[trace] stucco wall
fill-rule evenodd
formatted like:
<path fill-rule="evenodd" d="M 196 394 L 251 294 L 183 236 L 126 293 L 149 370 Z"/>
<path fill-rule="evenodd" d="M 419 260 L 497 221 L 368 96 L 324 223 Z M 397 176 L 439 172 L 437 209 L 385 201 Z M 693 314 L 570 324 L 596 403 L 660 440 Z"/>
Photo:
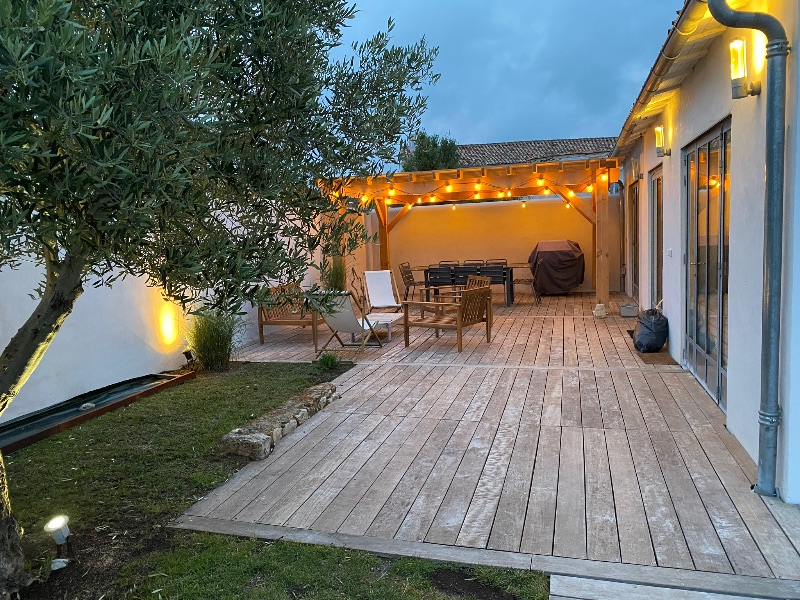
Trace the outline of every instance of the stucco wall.
<path fill-rule="evenodd" d="M 656 125 L 663 125 L 672 156 L 656 158 L 653 129 L 648 130 L 632 156 L 640 159 L 644 177 L 640 182 L 640 303 L 645 306 L 650 305 L 653 255 L 650 220 L 651 202 L 649 187 L 651 170 L 663 165 L 664 201 L 664 246 L 658 250 L 663 252 L 664 310 L 670 322 L 670 352 L 680 362 L 684 343 L 686 300 L 686 268 L 684 264 L 687 225 L 682 148 L 730 116 L 732 126 L 729 306 L 729 345 L 727 426 L 755 460 L 758 453 L 758 415 L 760 392 L 761 313 L 762 303 L 765 139 L 765 95 L 731 100 L 728 45 L 733 38 L 746 37 L 748 44 L 749 76 L 764 83 L 766 74 L 757 68 L 762 64 L 764 43 L 762 34 L 741 30 L 728 30 L 713 46 L 675 95 Z M 784 424 L 781 437 L 780 486 L 784 499 L 800 502 L 800 393 L 797 368 L 800 358 L 790 349 L 800 343 L 800 330 L 791 320 L 795 281 L 800 283 L 800 268 L 790 257 L 795 244 L 800 248 L 792 231 L 800 217 L 790 207 L 787 217 L 787 268 L 785 305 L 784 400 Z M 796 124 L 798 120 L 797 95 L 797 53 L 790 58 L 790 126 L 788 198 L 796 201 L 795 172 L 798 165 Z M 748 9 L 769 11 L 778 16 L 787 27 L 793 47 L 797 44 L 797 2 L 750 2 Z M 626 161 L 625 172 L 630 174 L 630 161 Z"/>
<path fill-rule="evenodd" d="M 454 210 L 449 206 L 423 206 L 412 209 L 390 233 L 390 261 L 399 285 L 401 281 L 396 266 L 403 261 L 415 265 L 427 265 L 443 260 L 472 260 L 504 258 L 511 263 L 526 263 L 530 252 L 539 240 L 571 239 L 579 243 L 585 254 L 586 270 L 584 284 L 578 289 L 584 291 L 593 289 L 592 225 L 574 209 L 566 209 L 563 201 L 529 201 L 526 208 L 517 200 L 508 202 L 478 203 L 471 205 L 460 205 Z M 611 291 L 619 290 L 619 199 L 613 198 L 611 202 Z M 376 244 L 367 248 L 367 258 L 371 268 L 379 268 L 379 250 Z M 370 220 L 370 227 L 374 232 L 376 225 L 374 213 Z M 531 272 L 524 270 L 521 275 L 515 272 L 515 277 L 527 277 Z"/>
<path fill-rule="evenodd" d="M 181 330 L 183 318 L 179 307 L 163 301 L 157 291 L 147 287 L 138 279 L 130 278 L 116 283 L 112 289 L 87 286 L 85 292 L 77 301 L 74 311 L 65 321 L 39 366 L 0 420 L 5 421 L 65 400 L 89 391 L 135 377 L 177 368 L 185 363 L 182 353 L 185 343 Z M 38 269 L 27 265 L 20 270 L 0 272 L 0 288 L 3 292 L 0 308 L 0 345 L 3 349 L 37 304 L 30 297 L 40 278 Z M 173 330 L 162 333 L 161 322 Z"/>

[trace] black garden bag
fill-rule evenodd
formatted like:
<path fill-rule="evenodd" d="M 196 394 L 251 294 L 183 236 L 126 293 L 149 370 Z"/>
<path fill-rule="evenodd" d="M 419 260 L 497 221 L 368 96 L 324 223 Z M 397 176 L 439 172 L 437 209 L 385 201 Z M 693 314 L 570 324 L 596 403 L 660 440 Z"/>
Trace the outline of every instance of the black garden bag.
<path fill-rule="evenodd" d="M 637 320 L 634 332 L 634 346 L 639 352 L 646 353 L 650 353 L 659 352 L 666 342 L 669 330 L 668 321 L 659 308 L 653 308 L 641 312 Z"/>

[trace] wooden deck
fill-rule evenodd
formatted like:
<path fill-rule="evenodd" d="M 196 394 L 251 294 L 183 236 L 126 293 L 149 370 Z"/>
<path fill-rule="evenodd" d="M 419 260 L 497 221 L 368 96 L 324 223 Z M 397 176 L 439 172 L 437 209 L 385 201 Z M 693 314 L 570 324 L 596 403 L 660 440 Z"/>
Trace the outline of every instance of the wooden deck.
<path fill-rule="evenodd" d="M 471 329 L 463 353 L 457 353 L 452 332 L 437 340 L 429 330 L 413 330 L 410 348 L 405 348 L 398 327 L 391 343 L 358 356 L 358 364 L 335 382 L 343 396 L 282 441 L 267 460 L 251 464 L 193 507 L 177 523 L 182 527 L 265 537 L 281 537 L 371 549 L 390 554 L 408 554 L 537 568 L 555 573 L 763 597 L 800 597 L 800 508 L 752 494 L 756 465 L 724 427 L 724 415 L 692 377 L 677 366 L 643 363 L 627 333 L 635 321 L 614 316 L 601 321 L 592 317 L 593 296 L 545 298 L 538 307 L 525 295 L 511 308 L 497 307 L 493 341 L 487 344 L 478 325 Z M 276 327 L 265 345 L 246 348 L 241 357 L 247 360 L 292 361 L 312 359 L 309 330 Z"/>

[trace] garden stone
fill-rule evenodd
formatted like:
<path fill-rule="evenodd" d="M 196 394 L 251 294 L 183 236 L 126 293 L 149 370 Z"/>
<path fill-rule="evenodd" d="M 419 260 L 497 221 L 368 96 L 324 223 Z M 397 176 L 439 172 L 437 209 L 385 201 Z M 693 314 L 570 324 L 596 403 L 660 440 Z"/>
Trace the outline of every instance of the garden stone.
<path fill-rule="evenodd" d="M 302 409 L 295 415 L 295 419 L 299 425 L 303 423 L 308 420 L 309 416 L 308 410 L 306 409 Z"/>
<path fill-rule="evenodd" d="M 297 428 L 297 421 L 293 418 L 286 422 L 283 426 L 283 436 L 287 435 L 293 431 Z"/>
<path fill-rule="evenodd" d="M 271 449 L 272 441 L 271 437 L 263 433 L 248 433 L 238 429 L 222 437 L 220 441 L 220 451 L 225 454 L 229 454 L 243 456 L 255 460 L 261 460 L 266 458 L 269 454 Z"/>
<path fill-rule="evenodd" d="M 278 444 L 277 443 L 281 438 L 282 440 L 283 434 L 282 427 L 278 426 L 279 427 L 275 427 L 272 433 L 272 439 L 274 444 Z"/>

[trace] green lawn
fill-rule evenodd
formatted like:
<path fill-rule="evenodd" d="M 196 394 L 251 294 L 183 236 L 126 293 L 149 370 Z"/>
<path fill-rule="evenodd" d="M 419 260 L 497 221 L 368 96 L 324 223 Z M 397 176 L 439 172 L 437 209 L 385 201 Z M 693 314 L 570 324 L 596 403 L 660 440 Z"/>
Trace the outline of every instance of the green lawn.
<path fill-rule="evenodd" d="M 34 571 L 45 577 L 54 547 L 41 528 L 53 514 L 68 513 L 77 555 L 74 564 L 29 589 L 22 597 L 30 600 L 86 598 L 278 599 L 377 598 L 547 598 L 547 579 L 542 574 L 483 568 L 463 571 L 463 580 L 474 581 L 478 591 L 445 594 L 434 584 L 448 567 L 422 560 L 388 560 L 365 553 L 331 548 L 169 530 L 167 524 L 200 497 L 224 481 L 245 463 L 241 459 L 216 456 L 215 447 L 220 435 L 277 406 L 299 390 L 332 376 L 311 365 L 289 364 L 245 364 L 226 374 L 202 375 L 195 380 L 96 419 L 7 456 L 13 509 L 26 531 L 25 543 Z"/>

